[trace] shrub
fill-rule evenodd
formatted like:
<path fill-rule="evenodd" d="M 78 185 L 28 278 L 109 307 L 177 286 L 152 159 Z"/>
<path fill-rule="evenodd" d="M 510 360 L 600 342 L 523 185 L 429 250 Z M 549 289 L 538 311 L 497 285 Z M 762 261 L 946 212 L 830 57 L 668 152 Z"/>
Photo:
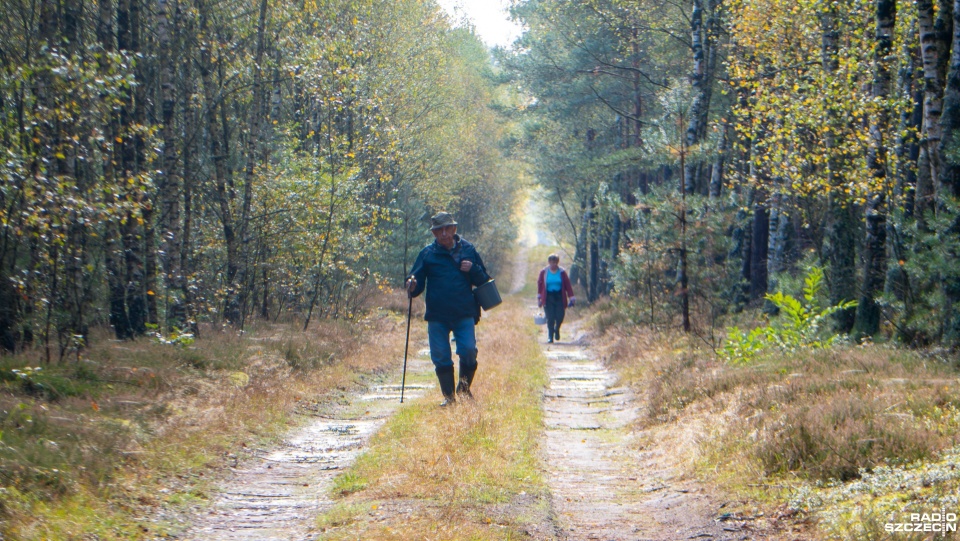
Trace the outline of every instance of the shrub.
<path fill-rule="evenodd" d="M 960 200 L 945 195 L 939 199 L 940 206 L 935 212 L 931 211 L 924 215 L 922 220 L 916 217 L 904 220 L 904 224 L 897 229 L 899 246 L 910 249 L 900 249 L 901 258 L 889 265 L 884 294 L 878 301 L 883 311 L 883 316 L 890 325 L 887 330 L 896 336 L 898 341 L 915 346 L 925 346 L 941 341 L 952 347 L 960 346 L 960 310 L 956 308 L 957 286 L 960 282 L 960 265 L 956 264 L 960 248 L 960 235 L 955 234 L 960 219 Z"/>
<path fill-rule="evenodd" d="M 827 333 L 823 330 L 828 317 L 837 311 L 851 308 L 857 305 L 856 301 L 845 301 L 833 306 L 821 308 L 817 297 L 823 285 L 824 272 L 819 267 L 813 266 L 805 278 L 802 301 L 781 291 L 774 294 L 768 294 L 764 297 L 779 309 L 780 317 L 774 324 L 756 328 L 746 334 L 737 327 L 728 329 L 728 338 L 721 354 L 727 361 L 736 364 L 750 362 L 763 350 L 772 347 L 788 353 L 804 349 L 823 349 L 845 339 L 844 335 Z"/>
<path fill-rule="evenodd" d="M 728 232 L 733 225 L 729 213 L 716 212 L 715 203 L 705 197 L 689 194 L 682 201 L 674 187 L 651 187 L 650 193 L 638 196 L 638 205 L 621 210 L 630 213 L 633 226 L 626 234 L 631 240 L 630 244 L 619 256 L 611 271 L 615 294 L 624 298 L 637 299 L 632 316 L 636 323 L 654 326 L 670 324 L 680 315 L 680 287 L 677 274 L 682 245 L 686 247 L 689 300 L 691 311 L 713 321 L 726 311 L 739 276 L 735 258 L 729 257 L 731 242 Z M 681 238 L 678 217 L 680 207 L 684 207 L 687 226 L 685 239 Z"/>
<path fill-rule="evenodd" d="M 762 428 L 766 433 L 754 451 L 768 473 L 802 472 L 803 476 L 824 481 L 832 479 L 846 481 L 860 477 L 862 471 L 871 471 L 876 465 L 894 462 L 908 462 L 931 458 L 944 443 L 940 437 L 907 414 L 892 415 L 884 411 L 888 404 L 865 400 L 860 392 L 841 391 L 834 393 L 826 392 L 818 401 L 815 394 L 801 393 L 802 399 L 784 406 L 780 416 Z"/>

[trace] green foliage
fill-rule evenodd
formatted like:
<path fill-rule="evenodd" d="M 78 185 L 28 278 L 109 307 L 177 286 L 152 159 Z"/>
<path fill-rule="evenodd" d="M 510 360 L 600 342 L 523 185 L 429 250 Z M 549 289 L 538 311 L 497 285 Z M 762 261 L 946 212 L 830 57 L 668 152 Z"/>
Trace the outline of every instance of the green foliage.
<path fill-rule="evenodd" d="M 810 253 L 834 275 L 826 278 L 831 306 L 861 295 L 877 296 L 883 272 L 887 272 L 879 318 L 869 298 L 858 315 L 848 308 L 831 311 L 842 328 L 874 333 L 879 319 L 882 333 L 912 345 L 960 345 L 960 294 L 960 225 L 951 196 L 957 193 L 958 136 L 954 133 L 956 90 L 950 84 L 930 87 L 929 52 L 953 46 L 930 30 L 948 15 L 933 3 L 896 3 L 757 0 L 697 2 L 691 11 L 678 3 L 608 0 L 518 0 L 511 11 L 528 29 L 508 63 L 532 99 L 525 111 L 525 150 L 550 208 L 546 227 L 582 268 L 594 256 L 613 273 L 614 288 L 644 299 L 648 321 L 668 321 L 678 290 L 671 285 L 678 248 L 663 216 L 655 224 L 636 213 L 657 208 L 636 193 L 667 193 L 687 179 L 696 193 L 723 186 L 714 206 L 717 213 L 749 216 L 726 233 L 736 239 L 729 257 L 718 257 L 706 273 L 736 280 L 736 270 L 749 286 L 749 300 L 733 288 L 724 293 L 716 282 L 706 287 L 690 275 L 691 290 L 714 314 L 739 307 L 778 287 L 766 274 L 782 278 L 804 266 L 796 264 Z M 773 298 L 798 316 L 791 326 L 818 326 L 822 308 L 807 316 L 786 297 Z M 914 150 L 937 131 L 943 101 L 944 142 L 915 156 Z M 927 88 L 922 122 L 911 118 L 917 90 Z M 692 35 L 693 40 L 685 46 L 656 36 Z M 784 348 L 808 340 L 783 331 Z M 764 209 L 772 221 L 756 220 L 756 209 Z M 615 228 L 629 223 L 628 236 Z M 742 332 L 736 342 L 752 343 Z M 601 254 L 589 251 L 595 240 Z M 680 154 L 686 166 L 680 178 Z"/>
<path fill-rule="evenodd" d="M 958 313 L 957 302 L 960 297 L 960 267 L 957 263 L 957 256 L 960 252 L 960 236 L 957 231 L 960 220 L 960 201 L 943 195 L 941 208 L 926 213 L 923 220 L 908 219 L 895 231 L 902 245 L 915 247 L 913 253 L 891 262 L 885 291 L 879 302 L 896 338 L 903 343 L 916 346 L 929 345 L 942 339 L 954 345 L 959 342 L 956 334 Z"/>
<path fill-rule="evenodd" d="M 838 304 L 821 309 L 817 297 L 823 285 L 824 272 L 818 267 L 813 267 L 806 276 L 803 289 L 803 302 L 782 292 L 764 296 L 781 310 L 780 325 L 768 327 L 772 330 L 769 335 L 772 344 L 785 351 L 794 351 L 798 349 L 809 348 L 819 349 L 831 346 L 838 340 L 843 339 L 841 335 L 834 334 L 822 340 L 827 321 L 826 318 L 837 311 L 856 307 L 857 301 L 844 301 Z"/>
<path fill-rule="evenodd" d="M 70 23 L 45 11 L 14 24 L 23 6 L 0 0 L 0 33 L 5 37 L 0 89 L 0 305 L 0 348 L 11 350 L 38 344 L 49 347 L 49 359 L 86 348 L 90 328 L 110 322 L 120 340 L 162 332 L 160 340 L 185 345 L 194 324 L 210 321 L 242 325 L 254 314 L 270 319 L 285 315 L 356 319 L 386 278 L 402 276 L 402 265 L 430 239 L 417 218 L 440 208 L 457 214 L 463 234 L 478 244 L 493 267 L 510 245 L 520 183 L 504 113 L 516 106 L 518 91 L 503 85 L 487 49 L 468 28 L 455 28 L 433 2 L 410 1 L 337 0 L 288 4 L 267 2 L 238 14 L 223 2 L 203 2 L 186 11 L 137 19 L 127 31 L 109 20 L 126 20 L 142 1 L 70 14 Z M 158 38 L 140 41 L 122 33 L 137 31 Z"/>
<path fill-rule="evenodd" d="M 11 47 L 27 46 L 25 50 L 9 58 L 0 72 L 0 137 L 4 148 L 0 166 L 0 262 L 4 270 L 0 272 L 1 327 L 12 327 L 18 340 L 27 343 L 31 337 L 42 337 L 47 343 L 59 344 L 61 352 L 78 348 L 85 332 L 84 312 L 102 287 L 102 262 L 91 255 L 105 235 L 104 224 L 124 220 L 132 224 L 142 220 L 142 201 L 152 189 L 154 170 L 114 172 L 108 165 L 119 155 L 126 141 L 138 140 L 147 149 L 154 148 L 154 127 L 135 124 L 110 130 L 104 128 L 115 124 L 118 109 L 127 101 L 135 84 L 134 60 L 128 52 L 105 52 L 92 45 L 74 50 L 29 46 L 18 41 L 28 36 L 3 28 Z M 146 149 L 142 156 L 144 166 L 151 164 L 153 153 Z"/>
<path fill-rule="evenodd" d="M 612 275 L 617 295 L 638 300 L 632 308 L 637 311 L 633 317 L 638 323 L 666 324 L 679 314 L 677 271 L 681 246 L 680 228 L 677 223 L 682 203 L 675 187 L 652 187 L 650 194 L 638 196 L 638 205 L 631 210 L 632 227 L 626 234 L 631 244 L 622 253 Z M 691 303 L 695 312 L 714 318 L 718 317 L 727 310 L 729 295 L 737 278 L 737 270 L 728 256 L 730 241 L 727 232 L 730 226 L 730 214 L 719 212 L 707 197 L 687 195 L 685 203 L 685 215 L 688 226 L 686 244 Z"/>
<path fill-rule="evenodd" d="M 334 480 L 334 485 L 332 489 L 335 494 L 346 495 L 363 490 L 368 485 L 368 481 L 364 478 L 352 472 L 348 472 L 338 476 Z"/>
<path fill-rule="evenodd" d="M 41 367 L 25 367 L 20 369 L 11 369 L 10 371 L 19 381 L 26 392 L 30 394 L 43 394 L 46 390 L 44 384 L 40 381 Z"/>
<path fill-rule="evenodd" d="M 44 370 L 40 367 L 31 367 L 13 368 L 8 370 L 0 368 L 0 380 L 15 384 L 14 388 L 25 395 L 46 400 L 56 400 L 68 397 L 87 396 L 95 392 L 96 382 L 96 377 L 80 365 L 74 369 L 68 370 Z"/>
<path fill-rule="evenodd" d="M 735 327 L 729 328 L 727 340 L 721 352 L 721 357 L 734 364 L 741 364 L 750 362 L 762 351 L 769 348 L 775 348 L 783 352 L 794 352 L 805 349 L 821 349 L 830 347 L 840 341 L 845 340 L 845 336 L 829 332 L 828 317 L 835 312 L 855 307 L 857 301 L 844 301 L 835 305 L 821 308 L 818 298 L 823 285 L 824 273 L 819 267 L 813 266 L 805 277 L 801 299 L 779 291 L 773 294 L 768 294 L 764 297 L 780 310 L 780 316 L 774 323 L 753 329 L 748 334 Z"/>
<path fill-rule="evenodd" d="M 160 344 L 178 346 L 182 348 L 186 348 L 194 343 L 194 334 L 181 329 L 173 328 L 169 334 L 165 336 L 162 332 L 160 332 L 157 325 L 147 323 L 147 328 L 153 331 L 152 337 L 153 341 Z"/>
<path fill-rule="evenodd" d="M 753 360 L 768 344 L 766 335 L 768 331 L 768 327 L 758 327 L 753 329 L 746 333 L 737 327 L 732 327 L 727 329 L 727 338 L 723 346 L 721 357 L 728 362 L 735 364 L 745 364 Z"/>
<path fill-rule="evenodd" d="M 867 23 L 874 15 L 873 3 L 860 0 L 835 3 L 840 62 L 832 72 L 825 68 L 821 53 L 823 34 L 821 19 L 827 9 L 825 3 L 816 1 L 785 2 L 778 0 L 735 0 L 730 3 L 729 25 L 738 53 L 730 56 L 731 91 L 745 96 L 744 100 L 732 108 L 735 129 L 741 134 L 744 151 L 750 143 L 757 149 L 749 157 L 755 172 L 747 180 L 772 192 L 797 193 L 819 197 L 830 191 L 838 199 L 863 201 L 876 180 L 863 173 L 870 137 L 860 126 L 885 108 L 895 117 L 910 103 L 893 94 L 885 101 L 874 99 L 870 94 L 874 66 L 869 57 L 874 51 L 875 28 Z M 849 180 L 840 186 L 831 181 L 838 175 Z M 890 152 L 891 166 L 895 168 L 897 155 Z M 831 120 L 838 117 L 848 119 L 841 123 Z M 829 137 L 833 144 L 823 145 Z"/>
<path fill-rule="evenodd" d="M 648 171 L 663 171 L 662 148 L 649 139 L 656 119 L 665 115 L 659 95 L 666 81 L 680 80 L 688 70 L 682 56 L 690 49 L 660 36 L 685 34 L 684 11 L 679 5 L 660 2 L 626 2 L 603 0 L 530 0 L 514 2 L 512 12 L 527 28 L 514 55 L 504 59 L 524 90 L 532 95 L 521 109 L 525 128 L 524 147 L 533 175 L 544 189 L 538 194 L 550 204 L 546 228 L 558 243 L 581 260 L 570 263 L 583 267 L 589 237 L 604 245 L 633 216 L 632 205 Z M 618 263 L 604 252 L 601 265 L 611 268 Z M 617 242 L 632 244 L 620 237 Z M 638 74 L 657 74 L 647 78 Z"/>

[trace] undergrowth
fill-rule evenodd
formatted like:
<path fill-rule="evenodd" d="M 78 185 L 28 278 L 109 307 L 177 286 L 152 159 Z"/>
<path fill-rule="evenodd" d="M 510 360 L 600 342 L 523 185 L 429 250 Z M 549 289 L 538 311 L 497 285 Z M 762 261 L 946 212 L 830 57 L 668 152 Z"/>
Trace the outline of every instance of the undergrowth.
<path fill-rule="evenodd" d="M 378 371 L 383 348 L 396 350 L 395 337 L 404 318 L 387 310 L 371 310 L 371 316 L 360 322 L 318 321 L 305 333 L 299 325 L 259 323 L 242 334 L 220 329 L 202 327 L 200 336 L 151 337 L 119 343 L 101 335 L 76 361 L 45 365 L 40 351 L 0 357 L 0 538 L 24 540 L 97 538 L 102 540 L 151 538 L 176 531 L 182 525 L 135 519 L 156 515 L 159 506 L 191 506 L 209 499 L 209 485 L 224 466 L 245 458 L 237 449 L 252 449 L 282 434 L 293 420 L 292 412 L 341 392 L 354 383 L 358 374 Z M 400 305 L 390 297 L 383 297 L 383 306 Z"/>
<path fill-rule="evenodd" d="M 821 290 L 824 284 L 824 272 L 814 265 L 806 275 L 800 299 L 782 291 L 765 295 L 765 299 L 774 306 L 779 314 L 773 321 L 744 333 L 737 327 L 727 328 L 727 339 L 720 355 L 726 361 L 737 364 L 753 362 L 759 354 L 765 350 L 774 348 L 782 352 L 792 353 L 808 349 L 823 349 L 845 341 L 847 336 L 830 332 L 830 316 L 834 313 L 856 307 L 857 302 L 850 300 L 824 308 L 820 306 L 819 299 Z"/>
<path fill-rule="evenodd" d="M 707 427 L 688 451 L 698 472 L 710 483 L 747 499 L 815 518 L 824 537 L 843 539 L 884 539 L 884 524 L 906 512 L 937 512 L 943 504 L 956 510 L 957 476 L 954 472 L 960 437 L 960 385 L 954 364 L 945 358 L 886 345 L 867 344 L 855 347 L 772 349 L 758 351 L 750 363 L 729 364 L 691 337 L 647 331 L 624 320 L 606 327 L 601 341 L 609 344 L 603 352 L 623 378 L 644 397 L 638 429 L 661 427 L 678 431 L 696 419 Z"/>

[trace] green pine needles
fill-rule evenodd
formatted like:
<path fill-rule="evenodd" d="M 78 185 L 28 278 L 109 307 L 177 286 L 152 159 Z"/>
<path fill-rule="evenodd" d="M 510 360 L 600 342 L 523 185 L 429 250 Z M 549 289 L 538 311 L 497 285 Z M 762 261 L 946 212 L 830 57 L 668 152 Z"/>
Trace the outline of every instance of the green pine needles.
<path fill-rule="evenodd" d="M 827 332 L 826 318 L 838 311 L 856 307 L 857 301 L 844 301 L 832 306 L 821 308 L 818 295 L 823 286 L 824 273 L 821 268 L 814 266 L 805 277 L 802 300 L 779 291 L 774 294 L 766 294 L 765 298 L 779 309 L 780 317 L 766 326 L 756 328 L 747 333 L 736 327 L 728 328 L 728 337 L 720 356 L 727 361 L 736 364 L 745 364 L 754 360 L 759 353 L 770 348 L 775 348 L 781 351 L 792 352 L 804 349 L 820 349 L 829 347 L 838 342 L 846 339 L 845 335 Z"/>

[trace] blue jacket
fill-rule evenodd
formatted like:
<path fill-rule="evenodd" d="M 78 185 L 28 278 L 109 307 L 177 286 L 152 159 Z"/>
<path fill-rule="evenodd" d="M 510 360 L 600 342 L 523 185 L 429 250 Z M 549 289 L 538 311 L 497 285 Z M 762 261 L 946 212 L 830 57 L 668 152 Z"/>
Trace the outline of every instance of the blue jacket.
<path fill-rule="evenodd" d="M 473 245 L 455 234 L 455 245 L 450 251 L 435 242 L 425 247 L 419 254 L 410 273 L 417 279 L 417 287 L 412 293 L 413 298 L 419 295 L 426 289 L 426 308 L 424 319 L 430 321 L 454 322 L 466 318 L 475 318 L 477 308 L 471 287 L 481 285 L 490 279 L 480 256 Z M 474 264 L 468 273 L 460 271 L 460 265 L 463 260 L 469 260 Z"/>

